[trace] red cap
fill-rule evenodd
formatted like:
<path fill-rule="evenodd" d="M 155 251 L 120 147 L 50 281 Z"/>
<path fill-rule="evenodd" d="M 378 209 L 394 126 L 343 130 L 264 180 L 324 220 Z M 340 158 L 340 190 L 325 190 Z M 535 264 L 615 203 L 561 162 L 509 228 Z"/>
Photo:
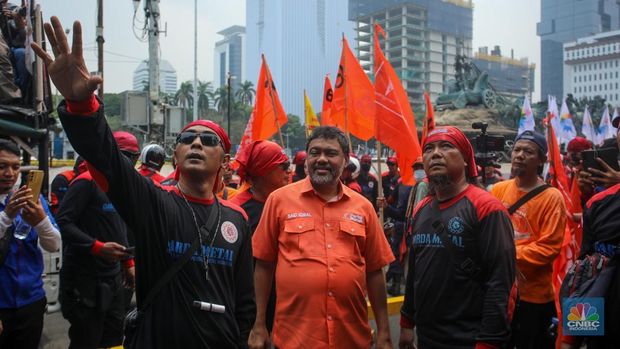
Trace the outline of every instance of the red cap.
<path fill-rule="evenodd" d="M 576 153 L 581 152 L 585 150 L 592 149 L 592 142 L 591 142 L 585 138 L 581 137 L 575 137 L 568 143 L 567 147 L 567 151 Z"/>
<path fill-rule="evenodd" d="M 362 156 L 360 162 L 363 163 L 371 163 L 372 161 L 372 157 L 368 154 L 366 154 Z"/>
<path fill-rule="evenodd" d="M 298 151 L 295 155 L 293 160 L 293 164 L 298 165 L 303 165 L 307 157 L 307 155 L 306 151 Z"/>
<path fill-rule="evenodd" d="M 128 132 L 122 131 L 117 131 L 112 133 L 120 150 L 122 151 L 126 151 L 134 153 L 139 153 L 139 148 L 138 143 L 136 137 L 132 134 Z"/>
<path fill-rule="evenodd" d="M 190 123 L 183 128 L 182 132 L 194 126 L 202 126 L 206 127 L 210 129 L 217 134 L 221 141 L 224 147 L 225 153 L 229 153 L 231 148 L 231 143 L 229 137 L 221 126 L 214 122 L 209 120 L 197 120 Z"/>
<path fill-rule="evenodd" d="M 477 167 L 475 161 L 473 149 L 471 144 L 465 135 L 458 128 L 450 126 L 443 126 L 441 127 L 437 127 L 428 133 L 427 137 L 424 142 L 422 149 L 428 144 L 438 141 L 444 141 L 448 142 L 457 148 L 461 153 L 467 165 L 468 176 L 472 178 L 477 177 Z"/>
<path fill-rule="evenodd" d="M 391 156 L 387 158 L 387 162 L 391 163 L 398 164 L 398 158 L 395 156 Z"/>

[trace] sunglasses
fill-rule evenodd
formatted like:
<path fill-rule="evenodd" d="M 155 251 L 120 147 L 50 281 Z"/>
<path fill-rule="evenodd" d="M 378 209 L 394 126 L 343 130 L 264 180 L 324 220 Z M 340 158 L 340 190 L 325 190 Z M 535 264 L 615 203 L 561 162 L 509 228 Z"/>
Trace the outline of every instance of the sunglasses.
<path fill-rule="evenodd" d="M 288 171 L 288 170 L 290 167 L 290 162 L 285 162 L 278 165 L 283 171 Z"/>
<path fill-rule="evenodd" d="M 188 132 L 182 132 L 178 135 L 176 139 L 176 143 L 180 143 L 189 145 L 189 144 L 193 143 L 196 137 L 199 137 L 202 145 L 211 147 L 219 145 L 222 145 L 221 141 L 217 135 L 209 132 L 205 133 L 199 133 L 187 131 Z"/>

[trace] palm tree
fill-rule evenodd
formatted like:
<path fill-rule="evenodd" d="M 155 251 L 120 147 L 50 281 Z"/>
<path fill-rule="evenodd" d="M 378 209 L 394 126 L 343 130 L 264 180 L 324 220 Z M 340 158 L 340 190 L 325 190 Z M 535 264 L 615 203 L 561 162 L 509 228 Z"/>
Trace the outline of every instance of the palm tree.
<path fill-rule="evenodd" d="M 224 112 L 228 106 L 228 91 L 226 87 L 227 86 L 223 86 L 219 88 L 214 92 L 214 104 L 218 112 Z M 231 100 L 231 104 L 233 104 L 235 100 Z M 232 99 L 233 95 L 231 95 Z"/>
<path fill-rule="evenodd" d="M 239 87 L 235 94 L 239 101 L 244 104 L 251 105 L 254 97 L 256 93 L 256 90 L 252 87 L 254 86 L 252 82 L 247 80 L 239 84 Z"/>
<path fill-rule="evenodd" d="M 205 82 L 199 81 L 198 86 L 197 92 L 198 102 L 198 109 L 199 113 L 203 119 L 206 115 L 209 109 L 210 100 L 212 99 L 212 89 L 211 82 Z"/>
<path fill-rule="evenodd" d="M 187 81 L 182 83 L 175 96 L 175 99 L 178 106 L 185 108 L 189 108 L 193 103 L 193 85 L 191 81 Z"/>

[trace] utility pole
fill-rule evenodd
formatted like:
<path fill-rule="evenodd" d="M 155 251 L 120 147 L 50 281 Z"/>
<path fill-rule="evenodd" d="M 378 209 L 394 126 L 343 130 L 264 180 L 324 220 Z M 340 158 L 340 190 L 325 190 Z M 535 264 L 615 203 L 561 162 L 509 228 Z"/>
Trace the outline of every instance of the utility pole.
<path fill-rule="evenodd" d="M 103 34 L 103 0 L 97 0 L 98 5 L 97 20 L 96 34 L 97 38 L 96 39 L 98 47 L 98 74 L 103 80 L 104 74 L 104 42 L 105 42 Z M 99 97 L 103 100 L 104 96 L 104 87 L 102 82 L 98 88 L 98 93 Z"/>
<path fill-rule="evenodd" d="M 149 119 L 150 129 L 149 139 L 160 144 L 164 143 L 164 119 L 159 106 L 159 84 L 160 80 L 159 40 L 159 33 L 160 35 L 159 24 L 160 15 L 159 8 L 159 0 L 145 0 L 145 17 L 148 22 L 149 62 L 149 98 L 150 102 L 149 107 Z"/>
<path fill-rule="evenodd" d="M 193 88 L 193 119 L 194 121 L 198 120 L 198 94 L 197 89 L 198 91 L 197 70 L 197 0 L 194 0 L 194 65 Z"/>

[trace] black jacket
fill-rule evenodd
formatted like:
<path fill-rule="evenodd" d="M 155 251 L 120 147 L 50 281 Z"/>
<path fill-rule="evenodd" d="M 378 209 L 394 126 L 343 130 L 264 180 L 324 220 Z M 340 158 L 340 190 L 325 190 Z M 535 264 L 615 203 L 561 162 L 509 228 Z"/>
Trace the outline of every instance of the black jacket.
<path fill-rule="evenodd" d="M 145 312 L 144 321 L 140 322 L 136 337 L 136 348 L 224 348 L 245 347 L 255 316 L 251 238 L 245 214 L 241 208 L 222 201 L 221 222 L 218 228 L 208 236 L 202 247 L 171 281 L 165 286 Z M 74 147 L 87 161 L 95 179 L 129 227 L 136 234 L 136 263 L 137 299 L 139 305 L 155 282 L 167 269 L 191 244 L 198 235 L 190 209 L 175 187 L 157 187 L 140 175 L 129 162 L 125 161 L 119 151 L 104 117 L 103 105 L 94 115 L 69 115 L 64 101 L 58 108 L 61 121 L 69 139 Z M 214 202 L 190 198 L 189 204 L 195 213 L 199 225 L 204 225 Z M 193 307 L 192 303 L 197 300 L 226 306 L 224 313 L 205 312 Z M 209 258 L 209 281 L 205 276 L 202 257 L 203 253 Z M 213 247 L 208 246 L 215 232 Z"/>

